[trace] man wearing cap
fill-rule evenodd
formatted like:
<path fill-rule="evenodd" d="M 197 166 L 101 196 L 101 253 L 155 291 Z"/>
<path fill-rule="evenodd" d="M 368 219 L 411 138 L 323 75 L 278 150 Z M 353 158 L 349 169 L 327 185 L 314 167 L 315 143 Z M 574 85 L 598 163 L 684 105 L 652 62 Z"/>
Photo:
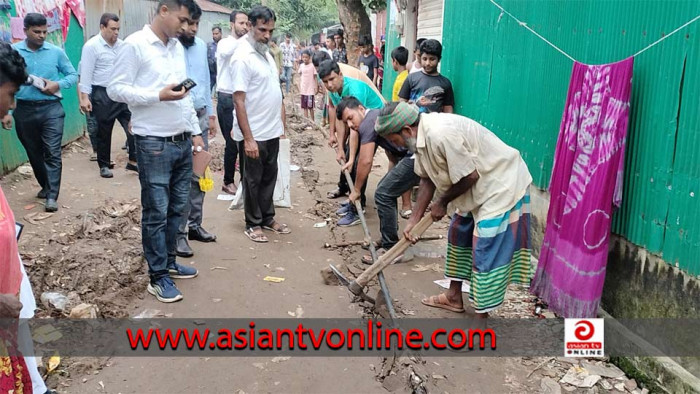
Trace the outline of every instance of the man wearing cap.
<path fill-rule="evenodd" d="M 436 191 L 436 196 L 430 207 L 430 213 L 434 221 L 442 219 L 446 214 L 453 214 L 448 233 L 448 247 L 444 275 L 452 281 L 446 292 L 423 299 L 422 304 L 459 313 L 464 312 L 461 290 L 463 281 L 470 281 L 469 299 L 473 304 L 478 317 L 483 318 L 503 303 L 508 283 L 527 284 L 530 265 L 529 209 L 529 185 L 532 179 L 525 163 L 517 150 L 505 144 L 493 133 L 475 121 L 459 115 L 443 113 L 419 113 L 418 108 L 405 102 L 393 102 L 381 109 L 374 130 L 395 145 L 405 147 L 416 154 L 414 172 L 421 178 L 417 200 L 411 217 L 404 231 L 404 236 L 413 242 L 418 241 L 410 233 L 426 211 Z"/>

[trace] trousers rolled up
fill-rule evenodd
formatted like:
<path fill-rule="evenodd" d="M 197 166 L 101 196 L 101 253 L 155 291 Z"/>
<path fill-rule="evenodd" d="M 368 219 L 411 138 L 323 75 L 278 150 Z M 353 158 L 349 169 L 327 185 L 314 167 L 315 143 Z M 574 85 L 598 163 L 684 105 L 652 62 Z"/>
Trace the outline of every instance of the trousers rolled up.
<path fill-rule="evenodd" d="M 382 247 L 388 250 L 396 244 L 399 240 L 398 229 L 398 208 L 397 199 L 403 194 L 419 184 L 420 178 L 414 172 L 414 160 L 410 156 L 406 156 L 397 163 L 380 181 L 375 192 L 375 204 L 377 208 L 380 225 L 381 241 Z"/>
<path fill-rule="evenodd" d="M 233 115 L 234 107 L 232 95 L 227 93 L 217 92 L 217 115 L 220 129 L 226 144 L 224 154 L 224 177 L 223 182 L 225 186 L 234 182 L 235 170 L 235 166 L 238 154 L 238 146 L 231 136 L 233 125 Z"/>
<path fill-rule="evenodd" d="M 135 136 L 137 158 L 139 165 L 139 178 L 141 186 L 142 220 L 142 243 L 145 257 L 149 267 L 149 274 L 152 280 L 157 280 L 168 275 L 168 267 L 176 262 L 176 241 L 180 224 L 186 219 L 186 210 L 189 198 L 192 175 L 192 142 L 190 138 L 178 142 L 165 141 L 156 137 Z"/>
<path fill-rule="evenodd" d="M 187 237 L 188 229 L 196 229 L 202 226 L 203 210 L 203 205 L 205 194 L 201 189 L 199 183 L 199 176 L 192 172 L 191 185 L 189 195 L 189 200 L 184 217 L 185 217 L 179 227 L 178 235 L 181 239 Z M 208 115 L 205 108 L 196 111 L 206 151 L 208 151 L 208 134 L 209 128 Z"/>
<path fill-rule="evenodd" d="M 245 154 L 244 141 L 238 142 L 241 155 L 240 167 L 242 183 L 244 190 L 244 202 L 245 220 L 247 229 L 269 225 L 274 221 L 275 211 L 273 199 L 278 170 L 279 138 L 275 138 L 267 141 L 257 141 L 259 153 L 258 159 L 252 159 Z"/>
<path fill-rule="evenodd" d="M 109 167 L 111 160 L 111 150 L 112 134 L 115 120 L 119 121 L 126 134 L 130 161 L 136 161 L 136 157 L 134 145 L 134 137 L 128 132 L 128 125 L 131 118 L 131 114 L 128 108 L 127 104 L 113 101 L 107 94 L 106 89 L 101 86 L 93 85 L 91 94 L 93 109 L 93 116 L 97 123 L 97 134 L 96 138 L 97 146 L 97 163 L 100 168 Z"/>
<path fill-rule="evenodd" d="M 18 137 L 25 150 L 37 181 L 49 199 L 58 199 L 61 181 L 62 169 L 61 144 L 63 135 L 65 115 L 62 105 L 59 100 L 30 101 L 18 100 L 13 115 Z"/>

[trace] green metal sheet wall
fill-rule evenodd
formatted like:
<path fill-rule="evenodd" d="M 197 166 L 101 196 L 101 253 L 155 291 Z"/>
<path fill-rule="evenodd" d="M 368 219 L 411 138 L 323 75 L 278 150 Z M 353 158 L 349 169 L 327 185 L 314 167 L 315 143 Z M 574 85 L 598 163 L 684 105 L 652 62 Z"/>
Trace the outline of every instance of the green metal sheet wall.
<path fill-rule="evenodd" d="M 85 117 L 79 113 L 79 104 L 76 87 L 71 89 L 62 91 L 64 98 L 62 102 L 66 115 L 64 129 L 63 142 L 66 143 L 83 135 L 86 126 Z M 0 133 L 0 174 L 6 173 L 27 161 L 26 153 L 18 139 L 14 129 L 10 131 L 2 129 Z M 63 44 L 69 58 L 76 69 L 80 60 L 81 52 L 84 40 L 83 31 L 76 18 L 71 13 L 71 22 L 66 40 Z M 9 18 L 16 15 L 13 1 L 12 3 L 11 14 L 0 10 L 0 27 L 9 29 Z M 60 30 L 49 34 L 48 41 L 59 44 L 63 41 Z"/>
<path fill-rule="evenodd" d="M 653 252 L 660 253 L 666 261 L 694 275 L 700 275 L 700 163 L 700 112 L 700 22 L 696 22 L 635 59 L 630 121 L 628 134 L 623 205 L 616 215 L 612 230 Z M 572 66 L 571 61 L 501 12 L 488 0 L 445 0 L 442 73 L 451 79 L 455 88 L 457 112 L 475 119 L 491 129 L 507 143 L 520 150 L 533 175 L 535 185 L 543 189 L 548 186 L 556 142 Z M 628 57 L 700 13 L 700 2 L 695 0 L 659 1 L 596 0 L 580 1 L 549 0 L 545 1 L 500 0 L 502 6 L 579 61 L 590 64 L 609 63 Z"/>

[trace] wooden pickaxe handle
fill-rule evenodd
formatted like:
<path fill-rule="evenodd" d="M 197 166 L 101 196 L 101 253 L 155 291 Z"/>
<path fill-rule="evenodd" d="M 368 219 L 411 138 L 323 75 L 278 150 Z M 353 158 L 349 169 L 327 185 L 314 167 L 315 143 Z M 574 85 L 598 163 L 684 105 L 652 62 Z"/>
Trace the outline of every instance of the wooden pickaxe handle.
<path fill-rule="evenodd" d="M 375 263 L 369 267 L 358 277 L 351 284 L 351 286 L 357 286 L 361 289 L 373 278 L 406 250 L 412 243 L 402 236 L 398 243 L 395 245 L 383 255 L 379 257 Z M 415 236 L 420 236 L 432 225 L 433 221 L 432 216 L 428 213 L 418 222 L 411 232 Z"/>

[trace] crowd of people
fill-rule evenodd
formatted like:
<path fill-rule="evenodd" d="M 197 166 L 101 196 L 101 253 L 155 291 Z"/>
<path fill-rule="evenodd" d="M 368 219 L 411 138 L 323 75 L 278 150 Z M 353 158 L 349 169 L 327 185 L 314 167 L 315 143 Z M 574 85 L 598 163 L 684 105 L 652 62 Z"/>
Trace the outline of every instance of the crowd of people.
<path fill-rule="evenodd" d="M 234 11 L 230 16 L 231 35 L 223 38 L 221 28 L 214 28 L 209 45 L 196 36 L 202 11 L 193 0 L 160 0 L 152 23 L 121 41 L 119 16 L 107 12 L 100 18 L 100 32 L 85 43 L 78 74 L 62 49 L 46 42 L 47 22 L 43 15 L 30 13 L 23 19 L 27 38 L 13 45 L 0 45 L 0 118 L 8 130 L 13 121 L 41 189 L 36 196 L 45 200 L 45 211 L 56 212 L 61 178 L 61 140 L 65 113 L 61 104 L 61 92 L 78 84 L 81 110 L 94 119 L 94 146 L 100 177 L 113 177 L 110 153 L 113 124 L 118 120 L 127 131 L 128 170 L 138 172 L 141 189 L 143 251 L 150 278 L 147 291 L 163 303 L 184 299 L 173 279 L 191 279 L 199 275 L 195 268 L 177 263 L 176 256 L 193 256 L 188 241 L 213 242 L 217 238 L 202 227 L 204 192 L 194 165 L 208 149 L 208 142 L 220 129 L 225 139 L 223 192 L 235 194 L 243 187 L 246 238 L 259 244 L 268 242 L 265 231 L 289 235 L 290 227 L 277 221 L 273 201 L 280 141 L 286 135 L 284 92 L 289 93 L 295 72 L 299 77 L 302 108 L 312 117 L 316 93 L 323 92 L 330 130 L 328 142 L 342 168 L 337 188 L 327 193 L 328 199 L 348 198 L 337 206 L 338 226 L 352 226 L 360 223 L 354 202 L 366 207 L 368 178 L 378 146 L 382 147 L 391 164 L 374 191 L 381 239 L 375 242 L 381 256 L 398 243 L 400 235 L 416 243 L 412 229 L 427 212 L 435 221 L 450 216 L 445 274 L 452 281 L 448 291 L 421 300 L 425 305 L 463 313 L 462 281 L 470 281 L 469 299 L 481 318 L 502 304 L 508 283 L 528 283 L 530 250 L 528 187 L 532 179 L 521 155 L 476 121 L 454 114 L 455 98 L 451 81 L 437 70 L 443 52 L 439 41 L 419 39 L 412 53 L 402 46 L 390 50 L 391 64 L 398 74 L 392 90 L 392 101 L 387 103 L 378 90 L 380 59 L 373 51 L 371 40 L 362 38 L 357 67 L 349 65 L 342 31 L 298 55 L 289 33 L 278 46 L 274 40 L 276 13 L 266 6 L 255 6 L 249 13 Z M 4 317 L 31 317 L 36 306 L 18 252 L 14 216 L 0 189 L 0 314 Z M 44 387 L 32 377 L 20 376 L 25 387 Z M 18 367 L 33 371 L 32 361 L 12 360 Z M 342 171 L 350 171 L 354 189 L 348 185 Z M 408 220 L 399 236 L 399 217 Z M 238 167 L 241 176 L 238 186 L 233 178 Z M 361 260 L 370 265 L 373 258 L 367 254 Z M 415 202 L 411 201 L 411 191 L 417 187 Z M 395 262 L 409 259 L 402 254 Z"/>

